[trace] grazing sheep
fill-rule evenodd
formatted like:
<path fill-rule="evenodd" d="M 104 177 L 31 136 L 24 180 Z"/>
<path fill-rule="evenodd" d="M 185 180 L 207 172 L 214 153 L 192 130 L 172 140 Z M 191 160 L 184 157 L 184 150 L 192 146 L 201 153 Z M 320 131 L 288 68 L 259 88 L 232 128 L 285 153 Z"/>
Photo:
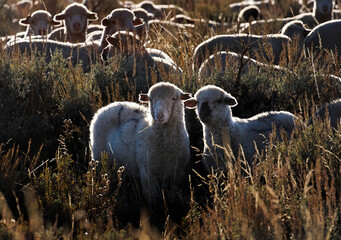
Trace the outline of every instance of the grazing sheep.
<path fill-rule="evenodd" d="M 314 50 L 312 51 L 321 50 L 328 50 L 333 52 L 337 51 L 339 58 L 341 55 L 341 38 L 340 40 L 341 32 L 341 20 L 332 20 L 318 25 L 318 26 L 311 30 L 311 31 L 307 36 L 304 43 L 306 50 Z"/>
<path fill-rule="evenodd" d="M 306 37 L 311 31 L 311 30 L 306 28 L 303 23 L 303 22 L 299 20 L 294 20 L 296 21 L 292 21 L 284 25 L 280 33 L 289 37 L 293 42 L 295 38 L 296 38 L 299 49 L 297 50 L 301 53 L 303 53 L 304 41 Z"/>
<path fill-rule="evenodd" d="M 283 111 L 275 112 L 266 112 L 259 114 L 247 119 L 242 119 L 232 116 L 231 107 L 237 106 L 237 101 L 233 96 L 216 86 L 208 85 L 198 90 L 193 99 L 190 99 L 185 102 L 185 106 L 189 108 L 195 108 L 203 127 L 204 137 L 204 151 L 203 162 L 207 170 L 219 168 L 226 169 L 226 162 L 230 157 L 228 153 L 219 147 L 230 148 L 236 158 L 242 146 L 247 161 L 251 166 L 256 152 L 255 144 L 259 152 L 265 149 L 266 143 L 276 124 L 277 135 L 282 127 L 290 137 L 294 128 L 294 115 L 288 112 Z"/>
<path fill-rule="evenodd" d="M 76 3 L 72 3 L 65 8 L 62 13 L 55 15 L 54 18 L 57 21 L 64 21 L 64 27 L 56 29 L 51 33 L 49 34 L 48 39 L 53 40 L 74 43 L 85 42 L 86 38 L 86 33 L 88 25 L 88 20 L 94 21 L 98 19 L 97 14 L 88 10 L 83 4 Z"/>
<path fill-rule="evenodd" d="M 257 19 L 261 18 L 261 11 L 259 7 L 254 5 L 250 5 L 245 7 L 240 11 L 238 15 L 237 22 L 249 22 L 253 20 L 257 20 Z"/>
<path fill-rule="evenodd" d="M 289 71 L 279 66 L 273 65 L 265 64 L 253 59 L 243 55 L 243 60 L 239 54 L 232 52 L 222 51 L 212 55 L 202 63 L 199 69 L 198 74 L 198 80 L 201 81 L 208 77 L 216 70 L 223 74 L 226 70 L 231 69 L 237 74 L 242 65 L 242 68 L 240 74 L 246 74 L 249 72 L 250 68 L 253 69 L 257 68 L 257 72 L 261 73 L 262 72 L 269 72 L 269 71 L 278 73 L 283 75 L 289 73 Z"/>
<path fill-rule="evenodd" d="M 273 26 L 271 32 L 277 32 L 279 31 L 278 27 L 281 28 L 287 23 L 292 21 L 299 20 L 303 22 L 309 29 L 313 28 L 319 24 L 323 23 L 332 19 L 333 8 L 334 0 L 314 0 L 314 4 L 313 13 L 302 13 L 298 15 L 292 17 L 273 19 L 262 20 L 256 21 L 252 21 L 250 24 L 246 23 L 242 26 L 240 26 L 241 32 L 246 32 L 251 33 L 259 31 L 259 29 L 266 28 Z"/>
<path fill-rule="evenodd" d="M 289 37 L 280 34 L 276 34 L 260 36 L 256 35 L 238 34 L 232 35 L 219 35 L 212 37 L 198 45 L 195 49 L 193 59 L 194 59 L 193 68 L 195 72 L 197 71 L 206 58 L 218 51 L 230 51 L 238 53 L 242 53 L 246 50 L 250 52 L 250 56 L 254 56 L 256 54 L 262 55 L 265 57 L 266 61 L 271 62 L 273 56 L 273 64 L 278 65 L 280 61 L 282 53 L 290 43 L 291 41 Z M 269 47 L 272 48 L 272 54 L 268 55 L 265 49 Z"/>
<path fill-rule="evenodd" d="M 33 53 L 37 52 L 44 55 L 47 63 L 51 62 L 51 57 L 56 50 L 58 50 L 61 52 L 64 59 L 70 59 L 74 66 L 75 65 L 82 62 L 82 67 L 84 72 L 88 72 L 92 63 L 96 61 L 102 49 L 103 49 L 101 45 L 93 44 L 86 44 L 84 43 L 76 44 L 61 42 L 49 40 L 43 40 L 39 39 L 31 40 L 24 39 L 22 40 L 18 40 L 14 42 L 8 42 L 5 46 L 5 50 L 8 54 L 12 54 L 17 52 L 20 54 L 28 53 L 26 54 L 30 55 Z M 33 50 L 33 52 L 30 51 Z"/>
<path fill-rule="evenodd" d="M 156 82 L 164 81 L 164 77 L 169 77 L 169 73 L 178 74 L 182 74 L 182 70 L 178 67 L 170 57 L 160 50 L 154 49 L 146 49 L 141 41 L 131 32 L 119 31 L 111 36 L 107 36 L 107 40 L 110 44 L 102 51 L 101 56 L 103 61 L 107 61 L 111 56 L 116 58 L 113 60 L 119 59 L 121 68 L 124 69 L 129 77 L 129 81 L 134 82 L 136 94 L 147 90 L 154 80 L 153 75 Z M 115 54 L 118 52 L 120 53 L 119 55 Z"/>
<path fill-rule="evenodd" d="M 60 22 L 54 21 L 50 13 L 44 10 L 38 10 L 30 14 L 25 18 L 20 19 L 19 24 L 27 27 L 24 37 L 28 37 L 30 35 L 46 35 L 50 33 L 51 33 L 52 27 L 53 26 L 57 26 L 61 25 Z"/>
<path fill-rule="evenodd" d="M 341 123 L 340 121 L 341 117 L 341 98 L 338 99 L 333 101 L 319 108 L 315 114 L 315 118 L 324 119 L 325 119 L 326 113 L 328 110 L 328 115 L 330 122 L 331 127 L 332 127 L 337 130 Z M 310 124 L 313 122 L 312 117 L 309 121 Z"/>
<path fill-rule="evenodd" d="M 190 98 L 190 94 L 184 93 L 177 87 L 170 83 L 159 83 L 152 86 L 147 94 L 140 94 L 140 102 L 149 102 L 149 110 L 145 107 L 135 103 L 127 102 L 118 102 L 112 103 L 105 107 L 99 109 L 92 119 L 90 127 L 90 146 L 93 160 L 101 160 L 101 154 L 108 153 L 110 161 L 115 159 L 118 166 L 124 166 L 126 170 L 127 175 L 140 180 L 144 196 L 147 198 L 149 203 L 161 198 L 161 189 L 167 190 L 167 189 L 181 186 L 185 178 L 186 169 L 188 165 L 190 151 L 189 140 L 184 121 L 184 109 L 182 101 Z"/>

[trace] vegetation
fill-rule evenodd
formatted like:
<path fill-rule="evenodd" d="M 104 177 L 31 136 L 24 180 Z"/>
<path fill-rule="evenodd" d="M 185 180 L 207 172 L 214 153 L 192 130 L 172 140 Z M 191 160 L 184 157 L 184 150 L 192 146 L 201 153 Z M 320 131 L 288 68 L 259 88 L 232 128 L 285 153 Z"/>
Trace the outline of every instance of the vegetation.
<path fill-rule="evenodd" d="M 270 70 L 261 72 L 253 68 L 245 75 L 231 70 L 221 74 L 218 68 L 209 78 L 200 83 L 191 67 L 194 49 L 201 41 L 214 35 L 224 33 L 224 29 L 210 30 L 204 25 L 193 30 L 189 29 L 185 35 L 178 33 L 153 32 L 157 38 L 152 39 L 148 46 L 161 49 L 171 56 L 183 70 L 183 75 L 165 75 L 164 79 L 193 94 L 202 86 L 212 84 L 222 87 L 236 97 L 239 103 L 232 111 L 235 116 L 248 117 L 264 111 L 275 110 L 285 110 L 293 112 L 298 117 L 296 129 L 290 141 L 279 142 L 274 133 L 265 152 L 259 153 L 253 166 L 248 166 L 243 158 L 242 152 L 228 163 L 226 172 L 217 171 L 205 175 L 199 163 L 202 147 L 200 127 L 193 110 L 186 110 L 186 118 L 192 145 L 192 164 L 186 189 L 178 202 L 165 195 L 163 201 L 150 208 L 141 196 L 139 183 L 125 176 L 124 167 L 108 165 L 106 156 L 99 162 L 91 161 L 89 149 L 89 127 L 92 117 L 97 110 L 111 102 L 124 100 L 135 101 L 138 94 L 134 82 L 134 70 L 128 71 L 114 59 L 106 65 L 101 62 L 93 63 L 90 73 L 83 73 L 81 65 L 73 66 L 58 53 L 54 54 L 52 61 L 46 65 L 43 55 L 35 54 L 30 57 L 22 55 L 7 55 L 1 46 L 0 57 L 0 239 L 132 239 L 136 238 L 169 239 L 341 239 L 340 196 L 338 190 L 341 186 L 341 132 L 332 128 L 326 119 L 314 119 L 312 124 L 307 124 L 317 107 L 341 96 L 341 87 L 330 80 L 329 75 L 341 76 L 338 56 L 328 55 L 310 57 L 304 60 L 299 57 L 294 44 L 288 54 L 290 61 L 280 63 L 291 71 L 281 75 Z M 174 1 L 194 15 L 200 12 L 203 17 L 229 21 L 235 17 L 227 8 L 228 1 L 196 1 Z M 282 9 L 270 9 L 269 14 L 286 14 L 288 6 L 282 6 Z M 9 12 L 0 2 L 0 19 Z M 14 33 L 6 30 L 7 24 L 0 25 L 0 33 Z"/>

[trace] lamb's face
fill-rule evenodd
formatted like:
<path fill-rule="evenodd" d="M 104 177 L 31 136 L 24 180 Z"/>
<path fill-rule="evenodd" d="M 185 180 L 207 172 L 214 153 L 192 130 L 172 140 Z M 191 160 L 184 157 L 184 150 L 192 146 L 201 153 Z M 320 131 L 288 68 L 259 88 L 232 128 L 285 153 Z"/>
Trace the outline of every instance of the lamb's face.
<path fill-rule="evenodd" d="M 35 35 L 45 35 L 51 32 L 51 25 L 60 25 L 60 23 L 53 20 L 51 14 L 46 11 L 39 10 L 30 15 L 27 16 L 27 17 L 20 20 L 20 24 L 23 25 L 29 25 L 30 31 Z"/>
<path fill-rule="evenodd" d="M 70 32 L 75 33 L 80 33 L 85 32 L 86 29 L 88 24 L 88 19 L 91 20 L 96 20 L 97 18 L 97 14 L 92 12 L 89 12 L 85 7 L 85 6 L 78 4 L 72 4 L 67 7 L 63 13 L 55 15 L 55 19 L 60 21 L 64 19 L 66 27 Z"/>
<path fill-rule="evenodd" d="M 168 122 L 172 114 L 172 112 L 173 108 L 178 107 L 182 105 L 181 100 L 181 92 L 168 87 L 163 87 L 165 88 L 158 88 L 158 91 L 151 91 L 150 96 L 150 107 L 153 118 L 157 123 L 164 124 Z"/>
<path fill-rule="evenodd" d="M 317 11 L 323 14 L 330 14 L 333 8 L 333 0 L 315 0 L 315 6 L 317 9 Z"/>
<path fill-rule="evenodd" d="M 184 93 L 178 88 L 175 85 L 167 83 L 160 83 L 153 86 L 149 91 L 148 95 L 144 94 L 140 94 L 140 101 L 149 101 L 150 112 L 153 118 L 154 122 L 161 124 L 165 124 L 169 122 L 173 122 L 173 117 L 183 120 L 183 105 L 182 100 L 190 99 L 190 94 Z"/>
<path fill-rule="evenodd" d="M 114 10 L 110 15 L 102 20 L 102 25 L 106 27 L 107 33 L 109 35 L 111 35 L 118 31 L 122 30 L 123 31 L 129 31 L 133 32 L 134 30 L 134 25 L 133 21 L 134 17 L 134 14 L 129 10 L 117 9 L 119 10 Z"/>
<path fill-rule="evenodd" d="M 199 118 L 201 122 L 207 125 L 214 125 L 219 124 L 227 118 L 232 116 L 230 107 L 236 106 L 237 102 L 235 98 L 231 95 L 227 93 L 220 88 L 213 86 L 208 86 L 201 89 L 195 94 L 195 98 L 197 102 L 196 111 Z"/>

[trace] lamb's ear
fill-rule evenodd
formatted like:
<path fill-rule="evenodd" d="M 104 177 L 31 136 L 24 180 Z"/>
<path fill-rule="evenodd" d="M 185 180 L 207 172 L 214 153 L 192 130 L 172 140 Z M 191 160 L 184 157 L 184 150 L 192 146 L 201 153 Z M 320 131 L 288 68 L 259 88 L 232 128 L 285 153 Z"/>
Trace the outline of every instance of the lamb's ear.
<path fill-rule="evenodd" d="M 115 47 L 119 49 L 120 49 L 120 40 L 117 38 L 115 38 L 111 36 L 107 36 L 106 41 Z"/>
<path fill-rule="evenodd" d="M 64 13 L 60 13 L 54 16 L 54 20 L 59 21 L 61 21 L 65 19 L 65 14 Z"/>
<path fill-rule="evenodd" d="M 50 24 L 56 27 L 63 25 L 62 24 L 62 22 L 53 20 L 52 18 L 49 22 Z"/>
<path fill-rule="evenodd" d="M 29 19 L 31 18 L 31 14 L 30 14 L 25 18 L 20 19 L 19 24 L 25 26 L 29 24 L 30 24 Z"/>
<path fill-rule="evenodd" d="M 187 100 L 191 98 L 191 96 L 192 98 L 191 93 L 181 93 L 181 100 Z"/>
<path fill-rule="evenodd" d="M 105 26 L 109 26 L 109 20 L 107 18 L 103 18 L 101 21 L 101 25 Z"/>
<path fill-rule="evenodd" d="M 148 102 L 149 100 L 148 94 L 144 94 L 143 93 L 139 94 L 139 101 L 142 102 Z"/>
<path fill-rule="evenodd" d="M 185 101 L 184 102 L 185 107 L 189 109 L 193 109 L 196 108 L 197 104 L 197 101 L 193 98 L 191 98 Z"/>
<path fill-rule="evenodd" d="M 224 102 L 231 107 L 233 107 L 237 105 L 238 103 L 236 99 L 232 96 L 227 96 L 224 98 Z"/>
<path fill-rule="evenodd" d="M 92 21 L 94 21 L 98 19 L 97 13 L 93 12 L 88 12 L 87 14 L 87 18 Z"/>

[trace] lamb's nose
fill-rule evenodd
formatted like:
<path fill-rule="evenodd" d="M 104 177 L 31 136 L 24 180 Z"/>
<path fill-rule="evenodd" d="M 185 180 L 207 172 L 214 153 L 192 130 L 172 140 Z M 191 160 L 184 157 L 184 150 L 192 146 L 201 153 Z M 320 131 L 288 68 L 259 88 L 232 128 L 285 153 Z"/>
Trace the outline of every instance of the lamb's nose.
<path fill-rule="evenodd" d="M 162 120 L 164 116 L 164 114 L 162 113 L 157 113 L 157 116 L 156 116 L 158 120 Z"/>
<path fill-rule="evenodd" d="M 73 24 L 73 26 L 75 29 L 79 29 L 80 28 L 80 24 L 81 23 L 77 22 Z"/>

